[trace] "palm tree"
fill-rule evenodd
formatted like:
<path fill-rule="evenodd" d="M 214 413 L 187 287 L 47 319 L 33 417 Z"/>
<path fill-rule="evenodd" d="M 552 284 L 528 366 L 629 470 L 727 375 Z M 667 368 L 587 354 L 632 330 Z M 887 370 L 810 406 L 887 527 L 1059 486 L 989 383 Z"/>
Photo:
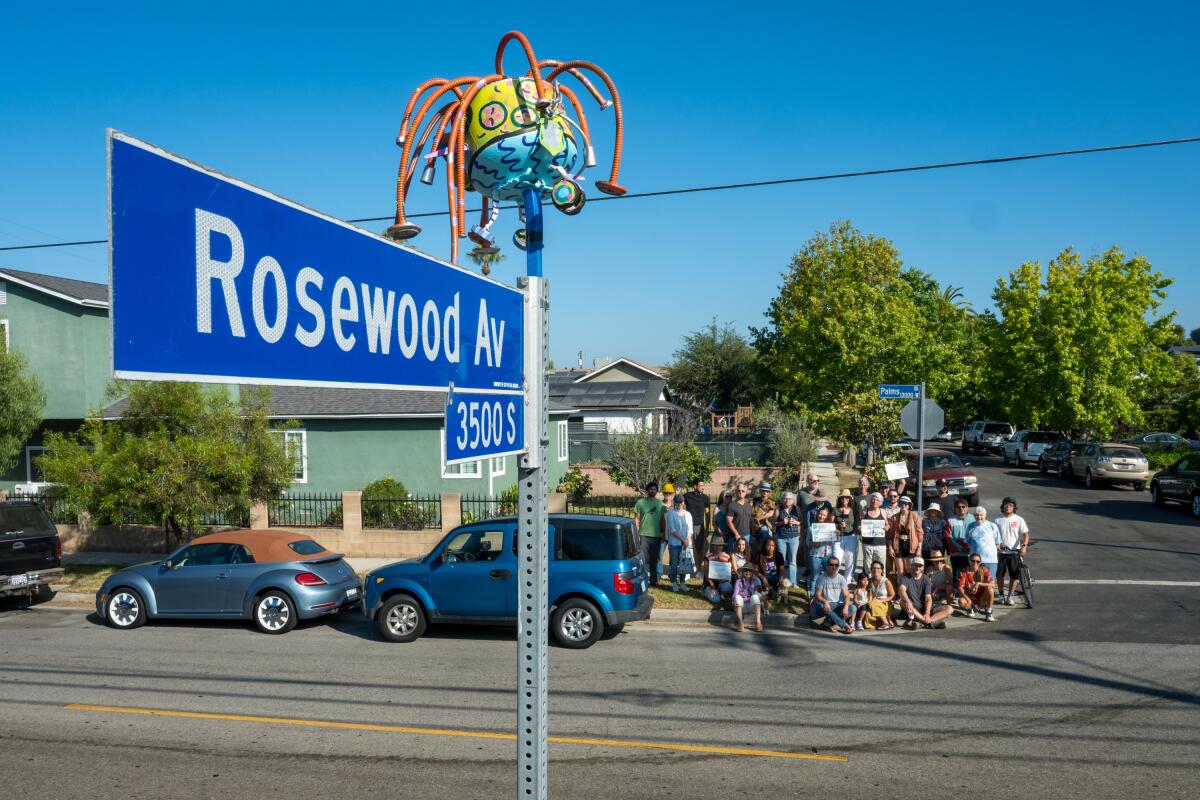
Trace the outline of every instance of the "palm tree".
<path fill-rule="evenodd" d="M 481 248 L 477 247 L 470 250 L 467 254 L 473 262 L 480 266 L 482 274 L 486 276 L 490 273 L 492 264 L 498 263 L 506 259 L 505 255 L 497 249 L 491 252 L 486 251 Z"/>
<path fill-rule="evenodd" d="M 942 301 L 946 304 L 965 310 L 971 316 L 977 316 L 970 301 L 966 300 L 962 288 L 951 285 L 947 285 L 943 290 L 942 295 Z"/>

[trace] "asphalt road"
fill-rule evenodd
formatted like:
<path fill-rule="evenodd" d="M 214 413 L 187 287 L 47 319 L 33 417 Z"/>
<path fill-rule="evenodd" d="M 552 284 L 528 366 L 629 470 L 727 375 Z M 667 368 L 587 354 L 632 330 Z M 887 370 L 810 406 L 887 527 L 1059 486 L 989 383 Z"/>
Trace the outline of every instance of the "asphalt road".
<path fill-rule="evenodd" d="M 1039 542 L 1032 553 L 1039 607 L 1016 610 L 995 624 L 965 621 L 948 631 L 858 636 L 778 632 L 740 634 L 710 627 L 635 626 L 585 652 L 551 649 L 553 736 L 844 756 L 843 761 L 643 749 L 617 744 L 550 744 L 552 798 L 847 796 L 899 798 L 978 794 L 1068 798 L 1195 796 L 1200 755 L 1200 586 L 1052 583 L 1058 580 L 1197 581 L 1200 527 L 1183 510 L 1153 510 L 1145 492 L 1082 489 L 974 457 L 990 510 L 1004 494 L 1016 494 Z M 7 794 L 24 798 L 216 798 L 257 796 L 485 798 L 515 795 L 515 742 L 481 735 L 513 731 L 515 636 L 484 627 L 436 630 L 412 645 L 386 645 L 356 616 L 304 625 L 283 637 L 266 637 L 235 624 L 159 623 L 123 635 L 105 628 L 81 610 L 0 611 L 0 770 Z M 127 714 L 130 708 L 258 717 L 254 720 Z M 458 735 L 314 726 L 312 721 L 440 730 Z"/>

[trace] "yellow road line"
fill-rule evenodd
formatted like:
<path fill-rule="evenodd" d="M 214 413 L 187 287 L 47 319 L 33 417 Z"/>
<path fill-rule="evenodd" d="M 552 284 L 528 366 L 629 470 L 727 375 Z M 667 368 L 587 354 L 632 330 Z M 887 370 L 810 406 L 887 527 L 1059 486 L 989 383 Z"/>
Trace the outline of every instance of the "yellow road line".
<path fill-rule="evenodd" d="M 438 736 L 515 741 L 516 734 L 506 733 L 329 721 L 250 715 L 179 711 L 173 710 L 69 703 L 64 708 L 69 710 L 209 720 L 215 720 L 309 727 Z M 549 743 L 660 750 L 684 752 L 775 758 L 845 762 L 849 757 L 840 755 L 790 752 L 760 749 L 665 743 L 610 739 L 550 736 Z"/>

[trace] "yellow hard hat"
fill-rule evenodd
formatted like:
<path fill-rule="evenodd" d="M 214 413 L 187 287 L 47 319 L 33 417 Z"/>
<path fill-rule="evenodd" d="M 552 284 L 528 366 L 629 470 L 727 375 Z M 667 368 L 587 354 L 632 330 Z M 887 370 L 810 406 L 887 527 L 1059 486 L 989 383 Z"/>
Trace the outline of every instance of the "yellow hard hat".
<path fill-rule="evenodd" d="M 675 488 L 673 484 L 668 482 L 663 487 L 663 493 L 675 493 Z"/>

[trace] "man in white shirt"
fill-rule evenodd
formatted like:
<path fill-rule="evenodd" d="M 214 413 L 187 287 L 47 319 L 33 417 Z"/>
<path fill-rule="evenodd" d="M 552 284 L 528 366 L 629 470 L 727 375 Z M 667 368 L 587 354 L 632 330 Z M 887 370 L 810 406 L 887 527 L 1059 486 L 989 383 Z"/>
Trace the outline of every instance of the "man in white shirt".
<path fill-rule="evenodd" d="M 996 583 L 997 591 L 1003 594 L 997 601 L 1005 605 L 1013 605 L 1012 594 L 1018 581 L 1020 558 L 1025 555 L 1029 541 L 1030 531 L 1025 520 L 1017 514 L 1017 503 L 1014 497 L 1005 497 L 1001 504 L 1001 514 L 994 522 L 999 529 L 1001 538 Z M 1007 592 L 1003 591 L 1005 574 L 1009 579 Z"/>

